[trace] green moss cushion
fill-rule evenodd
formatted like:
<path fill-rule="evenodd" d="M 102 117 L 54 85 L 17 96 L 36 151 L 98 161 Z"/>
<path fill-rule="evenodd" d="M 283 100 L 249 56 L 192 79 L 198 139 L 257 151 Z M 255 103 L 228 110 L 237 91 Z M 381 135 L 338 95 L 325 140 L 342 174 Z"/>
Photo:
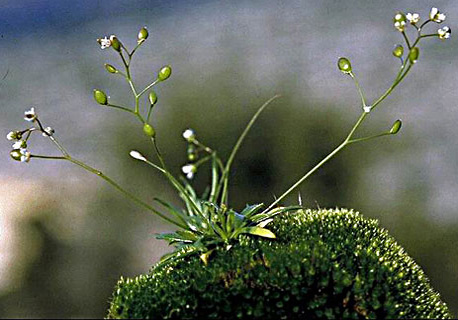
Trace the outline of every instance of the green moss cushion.
<path fill-rule="evenodd" d="M 277 239 L 270 240 L 253 236 L 242 236 L 241 241 L 229 250 L 222 248 L 215 250 L 206 267 L 197 255 L 185 257 L 160 267 L 153 268 L 149 274 L 139 276 L 134 279 L 120 279 L 111 301 L 108 318 L 197 319 L 297 319 L 320 318 L 452 318 L 450 312 L 439 296 L 431 287 L 423 271 L 405 252 L 386 231 L 380 228 L 377 221 L 366 219 L 356 212 L 336 208 L 336 210 L 309 210 L 279 215 L 268 227 L 277 235 Z"/>

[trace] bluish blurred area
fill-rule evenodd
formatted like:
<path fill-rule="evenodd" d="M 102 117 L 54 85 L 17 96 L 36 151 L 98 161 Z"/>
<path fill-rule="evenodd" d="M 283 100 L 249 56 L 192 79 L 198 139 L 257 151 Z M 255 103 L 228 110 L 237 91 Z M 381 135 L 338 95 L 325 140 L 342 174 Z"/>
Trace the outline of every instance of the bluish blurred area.
<path fill-rule="evenodd" d="M 91 96 L 94 88 L 105 90 L 115 104 L 132 104 L 129 88 L 122 78 L 106 73 L 103 63 L 122 66 L 113 49 L 101 50 L 95 39 L 115 34 L 131 49 L 136 43 L 137 31 L 146 24 L 151 35 L 133 59 L 133 77 L 140 88 L 149 83 L 164 64 L 172 65 L 172 77 L 157 87 L 159 102 L 152 115 L 159 143 L 172 171 L 178 175 L 186 159 L 186 144 L 180 133 L 191 126 L 201 140 L 226 157 L 256 108 L 276 93 L 283 95 L 260 117 L 234 162 L 230 198 L 233 207 L 240 210 L 248 203 L 270 202 L 341 142 L 360 114 L 359 97 L 351 79 L 337 71 L 337 57 L 348 56 L 370 102 L 386 91 L 396 74 L 400 62 L 390 54 L 395 44 L 404 42 L 391 20 L 396 11 L 417 12 L 425 19 L 433 5 L 447 14 L 446 24 L 453 30 L 458 30 L 458 1 L 365 1 L 361 0 L 287 1 L 260 0 L 250 1 L 88 1 L 36 1 L 2 0 L 0 4 L 0 77 L 7 75 L 0 85 L 0 134 L 26 127 L 22 112 L 34 105 L 42 121 L 56 130 L 56 138 L 77 158 L 99 169 L 152 204 L 156 196 L 181 206 L 179 199 L 157 173 L 127 155 L 133 148 L 154 159 L 154 155 L 135 117 L 96 104 Z M 153 235 L 174 228 L 134 205 L 102 180 L 66 162 L 34 159 L 26 165 L 9 159 L 10 141 L 1 141 L 0 182 L 0 318 L 104 317 L 113 286 L 121 275 L 131 276 L 146 272 L 169 248 Z M 349 147 L 316 173 L 298 191 L 307 207 L 351 207 L 369 217 L 378 219 L 423 268 L 452 310 L 458 315 L 458 196 L 458 111 L 458 57 L 456 36 L 447 41 L 427 37 L 420 47 L 420 59 L 404 82 L 371 114 L 360 135 L 383 132 L 399 117 L 404 122 L 400 134 Z M 51 143 L 37 136 L 28 145 L 35 154 L 58 155 Z M 196 175 L 195 186 L 202 192 L 209 179 L 204 167 Z M 297 192 L 284 202 L 288 204 L 297 203 Z M 432 23 L 428 28 L 434 34 L 440 26 Z"/>

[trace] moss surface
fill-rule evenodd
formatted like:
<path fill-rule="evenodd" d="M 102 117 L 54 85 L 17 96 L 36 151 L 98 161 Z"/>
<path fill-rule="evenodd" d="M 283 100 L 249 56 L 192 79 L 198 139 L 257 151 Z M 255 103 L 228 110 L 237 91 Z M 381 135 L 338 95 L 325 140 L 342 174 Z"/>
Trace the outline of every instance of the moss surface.
<path fill-rule="evenodd" d="M 272 240 L 251 236 L 241 236 L 241 241 L 229 250 L 222 248 L 216 249 L 206 267 L 197 255 L 185 257 L 160 267 L 153 267 L 149 274 L 139 276 L 134 279 L 121 279 L 118 283 L 112 298 L 108 318 L 198 319 L 233 319 L 238 318 L 269 319 L 344 318 L 452 318 L 450 312 L 439 296 L 431 287 L 423 271 L 405 252 L 386 231 L 380 228 L 377 221 L 366 219 L 355 211 L 337 210 L 309 210 L 286 214 L 277 217 L 268 227 L 277 235 L 277 239 Z"/>

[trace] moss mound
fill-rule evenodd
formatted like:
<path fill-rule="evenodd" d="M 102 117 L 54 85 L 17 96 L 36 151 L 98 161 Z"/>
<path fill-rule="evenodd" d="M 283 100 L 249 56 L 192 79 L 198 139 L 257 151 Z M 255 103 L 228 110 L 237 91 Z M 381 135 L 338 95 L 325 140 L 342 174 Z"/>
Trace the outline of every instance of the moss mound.
<path fill-rule="evenodd" d="M 113 295 L 108 313 L 108 318 L 195 319 L 234 319 L 238 318 L 267 319 L 348 318 L 453 318 L 447 307 L 430 285 L 423 271 L 405 252 L 386 231 L 380 228 L 376 220 L 365 219 L 358 213 L 342 209 L 330 210 L 309 210 L 286 214 L 277 217 L 268 227 L 277 235 L 277 239 L 270 240 L 252 236 L 242 236 L 240 242 L 227 251 L 226 248 L 219 248 L 213 253 L 207 266 L 195 255 L 182 258 L 159 267 L 153 267 L 149 274 L 139 276 L 134 279 L 120 279 Z"/>

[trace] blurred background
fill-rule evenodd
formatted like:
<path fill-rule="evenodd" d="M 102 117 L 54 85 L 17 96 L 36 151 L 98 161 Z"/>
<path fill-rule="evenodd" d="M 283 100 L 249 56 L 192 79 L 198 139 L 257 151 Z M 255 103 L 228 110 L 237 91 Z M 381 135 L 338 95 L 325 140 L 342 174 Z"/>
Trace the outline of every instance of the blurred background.
<path fill-rule="evenodd" d="M 56 129 L 56 136 L 73 156 L 99 169 L 150 203 L 156 196 L 180 205 L 179 199 L 158 173 L 127 155 L 133 148 L 154 159 L 152 151 L 135 117 L 96 104 L 91 96 L 93 87 L 105 90 L 114 104 L 131 104 L 130 92 L 123 78 L 106 73 L 103 63 L 122 66 L 114 50 L 101 50 L 95 39 L 115 33 L 128 47 L 134 47 L 138 30 L 146 24 L 151 36 L 135 56 L 132 73 L 139 88 L 152 81 L 161 65 L 170 64 L 174 70 L 171 78 L 156 88 L 159 98 L 153 114 L 159 144 L 174 174 L 180 174 L 180 168 L 186 161 L 186 144 L 180 135 L 185 128 L 194 128 L 200 140 L 218 150 L 223 158 L 227 157 L 239 134 L 258 107 L 277 92 L 283 95 L 259 119 L 236 158 L 230 186 L 231 205 L 236 209 L 258 202 L 269 203 L 341 142 L 360 114 L 359 99 L 351 79 L 337 71 L 337 57 L 348 56 L 370 102 L 375 100 L 391 83 L 400 65 L 390 52 L 402 39 L 391 22 L 395 11 L 418 12 L 424 19 L 433 5 L 447 14 L 446 26 L 458 30 L 458 1 L 388 1 L 346 0 L 234 1 L 84 0 L 2 0 L 0 8 L 0 76 L 7 76 L 0 84 L 0 126 L 3 137 L 11 130 L 26 128 L 22 112 L 34 105 L 43 123 Z M 112 291 L 119 277 L 143 274 L 170 248 L 153 235 L 174 228 L 134 205 L 104 181 L 67 162 L 32 159 L 27 165 L 9 159 L 10 141 L 0 142 L 0 318 L 27 317 L 104 317 Z M 406 79 L 380 107 L 373 111 L 360 134 L 378 133 L 389 129 L 398 117 L 405 123 L 399 135 L 350 146 L 300 187 L 303 202 L 310 207 L 351 207 L 368 217 L 378 219 L 421 266 L 454 313 L 458 314 L 458 125 L 458 63 L 457 40 L 453 35 L 449 42 L 431 38 L 421 44 L 420 60 Z M 51 143 L 38 135 L 32 138 L 29 148 L 35 154 L 59 155 Z M 193 181 L 197 189 L 203 190 L 209 175 L 202 168 Z M 296 192 L 284 204 L 297 204 Z M 433 23 L 428 30 L 435 33 L 439 26 Z"/>

